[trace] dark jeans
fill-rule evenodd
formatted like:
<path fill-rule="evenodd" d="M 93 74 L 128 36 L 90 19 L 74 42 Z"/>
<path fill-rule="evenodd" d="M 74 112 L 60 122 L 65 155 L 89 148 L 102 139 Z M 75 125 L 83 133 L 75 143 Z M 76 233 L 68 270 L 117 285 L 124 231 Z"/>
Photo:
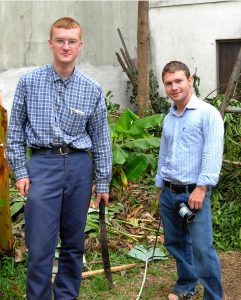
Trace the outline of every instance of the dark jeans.
<path fill-rule="evenodd" d="M 207 191 L 206 194 L 202 209 L 197 214 L 193 221 L 189 223 L 183 222 L 178 212 L 179 203 L 183 202 L 187 203 L 189 197 L 189 193 L 178 194 L 171 192 L 168 188 L 164 188 L 160 198 L 161 217 L 163 222 L 165 243 L 166 247 L 172 256 L 176 259 L 178 279 L 174 288 L 177 291 L 187 294 L 194 289 L 198 281 L 200 281 L 204 287 L 204 300 L 222 300 L 221 268 L 218 256 L 213 246 L 212 220 L 210 200 L 210 190 Z"/>
<path fill-rule="evenodd" d="M 84 232 L 92 188 L 93 169 L 92 160 L 86 152 L 77 152 L 66 155 L 54 154 L 34 154 L 29 162 L 30 185 L 30 189 L 25 208 L 25 225 L 26 243 L 28 250 L 27 284 L 26 291 L 28 300 L 52 300 L 52 285 L 51 280 L 54 255 L 59 236 L 61 240 L 61 245 L 58 266 L 58 271 L 54 283 L 54 299 L 59 300 L 72 300 L 78 297 L 81 280 L 82 265 L 84 249 L 84 241 L 85 237 Z"/>

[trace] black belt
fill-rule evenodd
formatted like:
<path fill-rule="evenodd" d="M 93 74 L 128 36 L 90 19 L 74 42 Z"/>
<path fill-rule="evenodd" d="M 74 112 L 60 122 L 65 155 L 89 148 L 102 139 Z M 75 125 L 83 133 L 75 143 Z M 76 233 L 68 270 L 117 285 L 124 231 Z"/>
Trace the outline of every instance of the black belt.
<path fill-rule="evenodd" d="M 178 194 L 189 192 L 189 193 L 193 192 L 194 188 L 195 190 L 196 184 L 183 185 L 175 184 L 172 183 L 164 180 L 164 187 L 166 187 L 170 189 L 170 191 L 171 191 Z"/>
<path fill-rule="evenodd" d="M 67 146 L 61 146 L 63 147 L 55 148 L 31 148 L 32 154 L 56 154 L 65 155 L 70 153 L 84 151 L 84 150 L 74 148 Z"/>

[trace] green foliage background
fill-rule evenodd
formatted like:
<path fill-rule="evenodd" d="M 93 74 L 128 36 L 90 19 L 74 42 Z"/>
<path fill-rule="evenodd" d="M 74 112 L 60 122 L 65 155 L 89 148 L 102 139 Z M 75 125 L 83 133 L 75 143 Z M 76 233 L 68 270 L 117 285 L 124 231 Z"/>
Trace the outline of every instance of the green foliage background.
<path fill-rule="evenodd" d="M 240 195 L 241 191 L 241 168 L 240 163 L 241 151 L 241 119 L 240 114 L 226 113 L 224 118 L 225 132 L 224 159 L 219 182 L 218 187 L 213 191 L 212 195 L 214 240 L 217 248 L 222 250 L 237 249 L 241 250 L 241 199 Z M 219 107 L 223 99 L 223 95 L 218 95 L 217 97 L 207 100 L 216 107 Z M 241 102 L 235 99 L 231 99 L 229 105 L 233 107 L 241 107 Z M 238 162 L 239 164 L 234 164 L 231 162 Z"/>
<path fill-rule="evenodd" d="M 240 114 L 226 113 L 224 117 L 225 133 L 224 156 L 223 166 L 221 170 L 219 183 L 212 193 L 212 210 L 213 220 L 214 242 L 217 249 L 224 250 L 236 249 L 241 250 L 241 199 L 240 195 L 241 191 L 241 169 L 240 165 L 241 149 L 241 119 Z M 142 184 L 148 186 L 151 190 L 151 185 L 154 186 L 154 178 L 156 171 L 157 164 L 151 164 L 142 175 Z M 158 85 L 157 84 L 155 78 L 151 77 L 154 83 L 152 92 L 150 92 L 156 96 L 152 98 L 152 106 L 157 109 L 156 102 L 166 101 L 167 100 L 159 96 L 157 89 Z M 206 99 L 204 100 L 219 108 L 223 100 L 223 95 L 219 94 L 215 97 Z M 153 127 L 149 132 L 154 137 L 160 138 L 162 126 L 158 127 Z M 236 107 L 241 107 L 241 102 L 233 98 L 229 101 L 229 106 Z M 162 111 L 162 122 L 169 106 L 165 104 L 165 110 Z M 157 162 L 158 151 L 154 151 L 150 149 L 152 155 L 155 156 Z M 137 149 L 133 148 L 131 149 L 133 154 L 137 154 Z M 155 113 L 160 113 L 159 107 Z M 198 91 L 198 86 L 195 87 L 195 91 Z M 135 95 L 131 98 L 132 102 L 136 95 Z M 238 162 L 238 164 L 232 163 L 234 162 Z M 120 144 L 124 142 L 122 140 Z"/>

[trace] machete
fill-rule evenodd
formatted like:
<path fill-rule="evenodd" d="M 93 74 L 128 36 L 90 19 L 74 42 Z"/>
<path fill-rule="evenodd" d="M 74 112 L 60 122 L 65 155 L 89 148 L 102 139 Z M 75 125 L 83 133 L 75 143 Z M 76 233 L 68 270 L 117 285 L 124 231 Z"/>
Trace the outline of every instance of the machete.
<path fill-rule="evenodd" d="M 100 200 L 99 209 L 99 215 L 100 235 L 100 240 L 102 256 L 103 265 L 106 278 L 109 284 L 109 287 L 113 289 L 114 285 L 112 280 L 112 276 L 110 268 L 109 252 L 108 247 L 107 235 L 106 231 L 105 214 L 105 204 L 103 199 Z"/>

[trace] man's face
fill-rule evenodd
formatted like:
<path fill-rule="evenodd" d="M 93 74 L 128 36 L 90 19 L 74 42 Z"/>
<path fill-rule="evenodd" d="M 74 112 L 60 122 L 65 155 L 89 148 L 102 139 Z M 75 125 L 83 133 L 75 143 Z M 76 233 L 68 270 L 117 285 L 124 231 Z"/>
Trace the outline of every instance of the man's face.
<path fill-rule="evenodd" d="M 184 72 L 185 71 L 177 71 L 173 73 L 169 73 L 169 72 L 164 75 L 163 81 L 165 88 L 166 94 L 173 100 L 177 107 L 185 107 L 189 100 L 190 100 L 192 93 L 192 79 L 191 77 L 187 78 Z"/>
<path fill-rule="evenodd" d="M 82 42 L 80 36 L 80 29 L 78 28 L 64 29 L 66 28 L 53 28 L 53 32 L 52 37 L 48 42 L 49 42 L 49 46 L 50 48 L 53 52 L 54 59 L 54 63 L 59 64 L 73 64 L 75 61 L 78 55 L 82 45 Z"/>

